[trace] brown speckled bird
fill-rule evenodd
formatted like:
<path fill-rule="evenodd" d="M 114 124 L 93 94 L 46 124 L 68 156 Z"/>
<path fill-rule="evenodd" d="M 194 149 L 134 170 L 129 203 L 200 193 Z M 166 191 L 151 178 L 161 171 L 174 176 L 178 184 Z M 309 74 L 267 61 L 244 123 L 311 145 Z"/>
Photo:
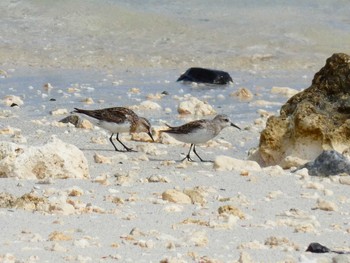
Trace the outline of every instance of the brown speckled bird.
<path fill-rule="evenodd" d="M 113 135 L 116 134 L 116 139 L 128 152 L 133 150 L 120 141 L 119 137 L 119 133 L 137 133 L 144 132 L 148 134 L 154 142 L 154 140 L 151 131 L 151 125 L 149 121 L 145 118 L 139 117 L 136 113 L 129 109 L 124 107 L 111 107 L 113 108 L 108 108 L 93 110 L 87 110 L 75 108 L 74 112 L 84 114 L 97 120 L 96 126 L 97 125 L 111 132 L 112 133 L 109 139 L 116 151 L 122 151 L 117 148 L 113 142 Z"/>

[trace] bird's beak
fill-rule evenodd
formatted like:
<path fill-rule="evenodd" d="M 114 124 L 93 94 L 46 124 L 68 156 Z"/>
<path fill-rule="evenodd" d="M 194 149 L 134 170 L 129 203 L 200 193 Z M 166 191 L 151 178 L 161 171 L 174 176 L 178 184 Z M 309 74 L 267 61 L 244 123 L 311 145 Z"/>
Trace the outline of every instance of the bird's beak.
<path fill-rule="evenodd" d="M 242 129 L 236 125 L 232 123 L 231 122 L 231 126 L 232 126 L 240 130 Z"/>
<path fill-rule="evenodd" d="M 148 134 L 151 138 L 154 143 L 154 139 L 150 130 L 147 134 Z"/>

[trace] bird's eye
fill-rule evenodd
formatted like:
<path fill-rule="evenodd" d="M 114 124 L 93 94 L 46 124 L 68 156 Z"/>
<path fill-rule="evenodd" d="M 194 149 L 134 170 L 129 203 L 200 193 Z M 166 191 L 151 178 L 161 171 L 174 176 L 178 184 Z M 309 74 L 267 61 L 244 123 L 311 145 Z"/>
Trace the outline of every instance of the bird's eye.
<path fill-rule="evenodd" d="M 224 119 L 225 122 L 229 122 L 229 119 L 225 118 L 227 119 Z"/>

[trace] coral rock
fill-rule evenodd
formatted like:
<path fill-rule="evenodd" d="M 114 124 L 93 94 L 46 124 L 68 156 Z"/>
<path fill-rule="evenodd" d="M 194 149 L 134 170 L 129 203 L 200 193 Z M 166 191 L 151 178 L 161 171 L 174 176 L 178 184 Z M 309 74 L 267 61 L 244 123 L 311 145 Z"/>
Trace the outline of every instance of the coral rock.
<path fill-rule="evenodd" d="M 174 189 L 170 189 L 162 193 L 162 199 L 170 202 L 186 204 L 190 204 L 192 201 L 190 197 L 184 193 L 176 190 Z"/>
<path fill-rule="evenodd" d="M 89 178 L 88 163 L 82 151 L 73 145 L 65 143 L 53 136 L 45 145 L 41 146 L 29 147 L 8 142 L 0 142 L 0 177 L 14 177 L 32 179 L 59 178 Z"/>
<path fill-rule="evenodd" d="M 191 114 L 200 116 L 217 114 L 216 113 L 216 112 L 211 105 L 198 99 L 194 97 L 191 97 L 186 100 L 181 102 L 178 107 L 178 113 L 181 114 Z"/>
<path fill-rule="evenodd" d="M 237 171 L 241 172 L 252 171 L 261 171 L 261 167 L 260 166 L 257 162 L 253 161 L 246 161 L 233 158 L 226 156 L 219 156 L 215 159 L 214 164 L 214 169 L 221 171 Z"/>
<path fill-rule="evenodd" d="M 347 148 L 350 143 L 350 121 L 349 117 L 350 111 L 350 56 L 340 53 L 333 55 L 327 59 L 326 64 L 315 76 L 310 87 L 292 97 L 281 107 L 280 116 L 272 116 L 268 119 L 265 130 L 261 133 L 258 155 L 252 158 L 262 159 L 262 165 L 270 165 L 281 164 L 286 157 L 291 156 L 297 157 L 301 159 L 312 160 L 316 158 L 323 150 L 328 150 L 333 149 L 340 152 Z"/>

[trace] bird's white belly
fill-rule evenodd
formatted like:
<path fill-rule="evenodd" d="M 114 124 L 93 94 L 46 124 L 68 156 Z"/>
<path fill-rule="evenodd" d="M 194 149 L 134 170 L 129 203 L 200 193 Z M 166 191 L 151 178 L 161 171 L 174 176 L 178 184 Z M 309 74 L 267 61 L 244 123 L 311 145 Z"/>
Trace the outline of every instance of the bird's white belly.
<path fill-rule="evenodd" d="M 190 133 L 184 134 L 167 133 L 177 140 L 182 142 L 189 143 L 193 144 L 204 143 L 208 141 L 216 136 L 214 133 L 210 132 L 205 129 L 199 129 Z"/>
<path fill-rule="evenodd" d="M 126 133 L 130 132 L 130 124 L 129 122 L 121 123 L 118 124 L 113 122 L 100 121 L 96 124 L 102 128 L 107 130 L 113 133 Z"/>

